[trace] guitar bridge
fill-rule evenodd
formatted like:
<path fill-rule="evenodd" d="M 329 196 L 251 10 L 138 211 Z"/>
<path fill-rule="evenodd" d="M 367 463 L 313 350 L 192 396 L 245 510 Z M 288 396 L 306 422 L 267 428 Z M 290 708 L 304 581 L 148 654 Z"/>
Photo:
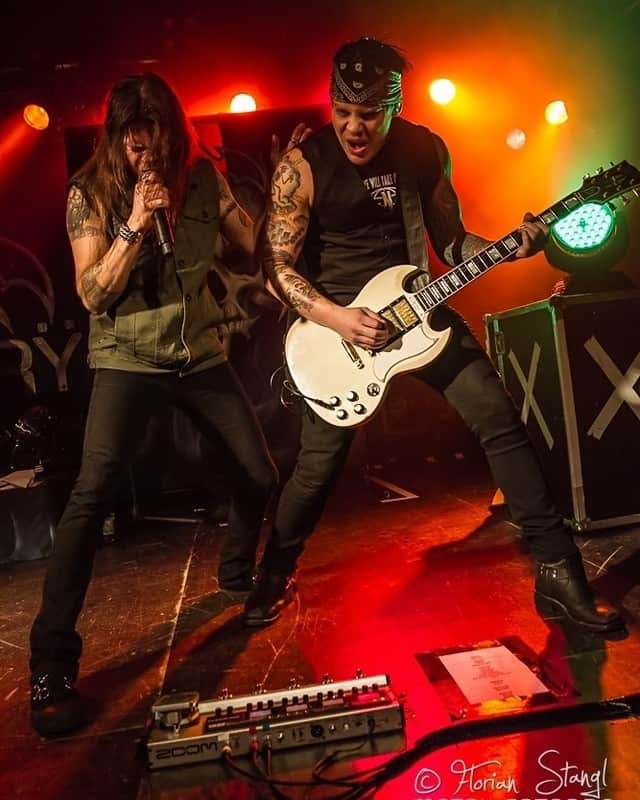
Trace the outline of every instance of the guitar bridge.
<path fill-rule="evenodd" d="M 350 343 L 343 339 L 341 341 L 343 347 L 347 353 L 352 362 L 355 364 L 358 369 L 364 369 L 364 363 L 360 357 L 354 346 Z"/>

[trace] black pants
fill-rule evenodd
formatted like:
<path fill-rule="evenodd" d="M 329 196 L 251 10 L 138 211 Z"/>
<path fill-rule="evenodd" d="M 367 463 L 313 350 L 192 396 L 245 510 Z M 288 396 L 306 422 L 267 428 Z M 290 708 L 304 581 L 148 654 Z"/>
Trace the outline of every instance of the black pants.
<path fill-rule="evenodd" d="M 174 404 L 185 411 L 203 434 L 224 452 L 233 494 L 218 574 L 221 585 L 232 586 L 250 581 L 260 530 L 266 507 L 277 483 L 277 474 L 253 410 L 234 372 L 227 363 L 189 376 L 144 374 L 113 370 L 98 370 L 95 376 L 88 414 L 80 473 L 56 531 L 54 551 L 49 561 L 44 583 L 42 605 L 31 631 L 31 670 L 37 673 L 61 665 L 66 669 L 75 669 L 83 644 L 75 626 L 83 605 L 105 516 L 111 510 L 120 479 L 143 436 L 148 415 L 161 404 Z"/>
<path fill-rule="evenodd" d="M 550 562 L 560 560 L 577 552 L 572 536 L 564 527 L 551 499 L 537 459 L 518 414 L 489 359 L 462 319 L 449 308 L 440 306 L 434 313 L 430 324 L 436 329 L 452 326 L 453 332 L 447 348 L 432 364 L 413 374 L 444 395 L 480 440 L 485 452 L 496 483 L 502 490 L 514 521 L 521 526 L 531 552 L 537 561 Z M 307 414 L 303 420 L 300 451 L 293 475 L 284 487 L 278 504 L 272 536 L 265 551 L 263 566 L 275 572 L 292 573 L 306 540 L 313 530 L 346 460 L 355 431 L 330 425 L 313 414 Z"/>

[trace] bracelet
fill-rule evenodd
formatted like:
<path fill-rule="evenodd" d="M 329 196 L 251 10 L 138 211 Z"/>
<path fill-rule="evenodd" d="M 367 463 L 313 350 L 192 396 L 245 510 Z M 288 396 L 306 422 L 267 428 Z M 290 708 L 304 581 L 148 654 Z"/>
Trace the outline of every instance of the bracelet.
<path fill-rule="evenodd" d="M 125 241 L 128 245 L 132 246 L 138 243 L 143 237 L 143 232 L 131 229 L 126 223 L 122 223 L 118 232 L 118 236 Z"/>

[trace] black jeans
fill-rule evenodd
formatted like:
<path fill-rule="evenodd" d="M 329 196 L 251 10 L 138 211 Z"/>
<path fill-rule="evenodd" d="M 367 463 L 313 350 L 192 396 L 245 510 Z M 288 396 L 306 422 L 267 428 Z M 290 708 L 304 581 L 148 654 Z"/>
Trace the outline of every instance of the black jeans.
<path fill-rule="evenodd" d="M 496 483 L 502 490 L 514 521 L 520 526 L 532 554 L 539 562 L 557 561 L 577 553 L 576 546 L 554 507 L 538 462 L 518 413 L 486 354 L 462 319 L 448 307 L 440 307 L 434 313 L 430 323 L 435 328 L 453 327 L 453 332 L 447 348 L 432 364 L 413 374 L 444 395 L 480 440 Z M 263 567 L 278 573 L 292 573 L 308 537 L 313 530 L 346 460 L 355 431 L 332 426 L 311 413 L 306 415 L 302 423 L 301 446 L 293 474 L 283 489 L 276 512 L 274 528 L 263 559 Z"/>
<path fill-rule="evenodd" d="M 266 507 L 277 484 L 277 474 L 255 414 L 232 368 L 227 363 L 181 378 L 176 374 L 146 374 L 104 369 L 96 372 L 88 413 L 80 472 L 56 532 L 54 550 L 47 567 L 41 608 L 31 630 L 31 670 L 36 673 L 60 666 L 66 669 L 75 670 L 82 648 L 81 638 L 75 629 L 88 586 L 105 516 L 111 510 L 120 480 L 145 432 L 145 422 L 150 413 L 161 404 L 174 404 L 185 411 L 204 436 L 223 449 L 233 494 L 218 573 L 221 585 L 232 586 L 249 582 L 253 571 L 257 544 Z"/>

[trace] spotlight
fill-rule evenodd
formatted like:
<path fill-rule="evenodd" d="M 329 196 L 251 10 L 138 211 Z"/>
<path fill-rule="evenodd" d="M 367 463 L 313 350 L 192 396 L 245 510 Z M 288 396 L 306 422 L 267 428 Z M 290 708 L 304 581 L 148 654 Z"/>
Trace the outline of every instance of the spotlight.
<path fill-rule="evenodd" d="M 508 147 L 514 150 L 520 150 L 526 143 L 526 135 L 524 131 L 518 128 L 515 128 L 508 133 L 506 139 L 506 143 Z"/>
<path fill-rule="evenodd" d="M 545 256 L 551 265 L 569 274 L 566 291 L 571 294 L 604 291 L 629 288 L 630 284 L 624 273 L 616 269 L 627 252 L 629 240 L 628 228 L 624 214 L 607 204 L 587 203 L 577 208 L 563 220 L 551 226 L 551 234 L 545 247 Z"/>
<path fill-rule="evenodd" d="M 233 97 L 230 104 L 230 111 L 234 113 L 242 113 L 255 111 L 257 107 L 256 101 L 251 95 L 244 93 L 240 93 Z"/>
<path fill-rule="evenodd" d="M 560 100 L 556 100 L 547 105 L 545 111 L 545 117 L 548 123 L 552 125 L 560 125 L 564 123 L 568 120 L 568 113 L 564 101 Z"/>
<path fill-rule="evenodd" d="M 593 203 L 587 203 L 576 209 L 565 218 L 551 227 L 552 234 L 560 247 L 564 250 L 578 254 L 594 251 L 604 245 L 613 233 L 615 221 L 613 210 L 607 205 L 601 205 Z"/>
<path fill-rule="evenodd" d="M 430 97 L 436 104 L 445 105 L 451 102 L 455 96 L 456 92 L 456 88 L 451 80 L 444 78 L 434 80 L 430 85 L 429 90 Z"/>
<path fill-rule="evenodd" d="M 25 107 L 23 114 L 23 118 L 28 125 L 33 128 L 40 131 L 45 130 L 49 124 L 49 116 L 47 112 L 43 107 L 34 104 L 30 104 Z"/>

